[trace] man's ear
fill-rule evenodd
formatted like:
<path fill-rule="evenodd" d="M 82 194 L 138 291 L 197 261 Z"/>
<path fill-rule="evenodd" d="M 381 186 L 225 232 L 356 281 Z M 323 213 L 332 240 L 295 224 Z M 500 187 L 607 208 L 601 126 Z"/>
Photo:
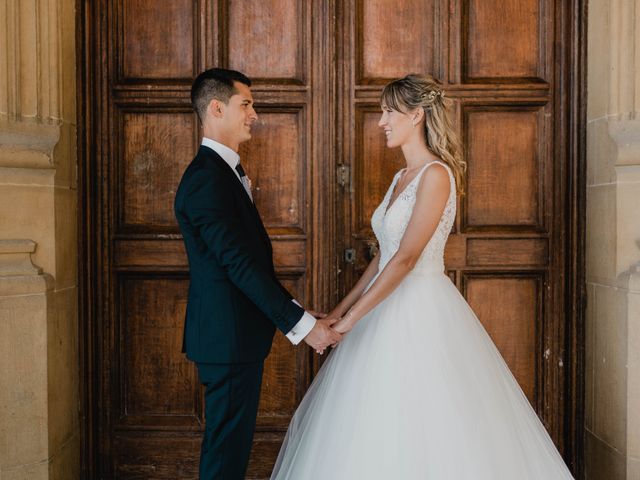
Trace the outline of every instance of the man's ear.
<path fill-rule="evenodd" d="M 210 102 L 208 107 L 209 113 L 212 117 L 218 118 L 222 116 L 224 113 L 225 104 L 221 101 L 217 99 L 213 98 Z"/>

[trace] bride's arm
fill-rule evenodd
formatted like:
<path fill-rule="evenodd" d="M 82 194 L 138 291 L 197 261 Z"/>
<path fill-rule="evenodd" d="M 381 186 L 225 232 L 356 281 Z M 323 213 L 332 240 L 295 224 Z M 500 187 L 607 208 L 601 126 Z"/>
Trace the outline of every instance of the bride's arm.
<path fill-rule="evenodd" d="M 433 165 L 425 171 L 418 185 L 416 201 L 409 223 L 396 253 L 389 261 L 368 291 L 358 298 L 350 309 L 333 328 L 342 333 L 349 331 L 366 314 L 393 292 L 408 273 L 412 270 L 438 225 L 447 202 L 450 190 L 450 181 L 448 173 L 445 168 L 439 165 Z"/>
<path fill-rule="evenodd" d="M 351 290 L 327 316 L 331 318 L 338 318 L 343 316 L 355 303 L 361 296 L 367 286 L 378 272 L 379 258 L 379 254 L 376 255 L 369 264 L 367 268 L 360 278 Z"/>

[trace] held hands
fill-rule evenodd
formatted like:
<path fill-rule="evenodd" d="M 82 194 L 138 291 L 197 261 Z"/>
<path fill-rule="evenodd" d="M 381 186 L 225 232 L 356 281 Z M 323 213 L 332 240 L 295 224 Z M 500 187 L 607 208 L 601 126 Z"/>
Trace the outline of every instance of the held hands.
<path fill-rule="evenodd" d="M 346 312 L 338 310 L 337 307 L 328 314 L 328 318 L 336 318 L 339 320 L 332 325 L 333 330 L 343 335 L 349 332 L 356 324 L 357 320 L 354 316 L 354 312 L 350 310 Z"/>
<path fill-rule="evenodd" d="M 303 340 L 317 352 L 317 353 L 322 354 L 329 345 L 334 345 L 342 340 L 342 335 L 331 328 L 339 319 L 337 318 L 329 317 L 325 314 L 320 314 L 316 312 L 309 312 L 318 318 L 315 325 L 309 333 Z"/>
<path fill-rule="evenodd" d="M 322 354 L 329 345 L 334 346 L 342 340 L 343 335 L 349 332 L 355 324 L 356 320 L 353 316 L 353 312 L 349 312 L 341 318 L 340 312 L 334 310 L 328 314 L 312 311 L 308 312 L 318 319 L 315 326 L 308 335 L 304 339 L 306 343 L 316 350 L 317 354 Z"/>
<path fill-rule="evenodd" d="M 343 335 L 349 332 L 353 327 L 352 323 L 348 317 L 348 315 L 344 316 L 339 321 L 334 324 L 333 324 L 332 328 L 337 332 Z"/>

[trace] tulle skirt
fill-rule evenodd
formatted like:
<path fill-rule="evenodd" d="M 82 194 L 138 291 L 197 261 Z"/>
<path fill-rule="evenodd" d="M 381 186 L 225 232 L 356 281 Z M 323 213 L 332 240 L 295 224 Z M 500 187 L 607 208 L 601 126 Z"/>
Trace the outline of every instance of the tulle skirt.
<path fill-rule="evenodd" d="M 549 480 L 573 478 L 539 419 L 480 322 L 448 277 L 441 273 L 410 273 L 393 293 L 359 322 L 328 357 L 293 417 L 271 478 L 279 480 L 378 480 L 444 479 L 459 480 Z"/>

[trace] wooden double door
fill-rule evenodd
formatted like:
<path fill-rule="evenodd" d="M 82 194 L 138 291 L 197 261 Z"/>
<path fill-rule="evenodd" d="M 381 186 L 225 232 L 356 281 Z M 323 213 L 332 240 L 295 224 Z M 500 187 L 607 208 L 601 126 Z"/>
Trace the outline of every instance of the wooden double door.
<path fill-rule="evenodd" d="M 190 83 L 198 72 L 213 65 L 239 69 L 252 78 L 258 116 L 251 141 L 241 146 L 241 160 L 254 185 L 254 197 L 273 242 L 277 273 L 286 287 L 307 307 L 328 311 L 356 279 L 377 247 L 369 224 L 371 215 L 403 161 L 399 151 L 387 149 L 378 125 L 380 92 L 387 81 L 411 72 L 427 72 L 442 80 L 448 96 L 456 100 L 454 115 L 468 161 L 467 194 L 459 200 L 458 216 L 446 250 L 447 272 L 477 313 L 568 462 L 575 462 L 578 449 L 576 421 L 580 418 L 577 296 L 571 282 L 576 260 L 575 182 L 577 178 L 575 145 L 576 99 L 575 27 L 578 13 L 570 2 L 556 0 L 146 0 L 99 1 L 82 4 L 84 144 L 82 159 L 86 267 L 83 273 L 85 291 L 83 312 L 85 393 L 85 471 L 90 478 L 147 479 L 197 478 L 200 436 L 203 429 L 203 399 L 195 368 L 180 354 L 188 281 L 187 261 L 172 207 L 177 183 L 199 144 L 201 132 L 189 102 Z M 293 347 L 279 332 L 267 363 L 248 479 L 268 477 L 290 418 L 317 371 L 320 362 L 307 347 Z"/>

